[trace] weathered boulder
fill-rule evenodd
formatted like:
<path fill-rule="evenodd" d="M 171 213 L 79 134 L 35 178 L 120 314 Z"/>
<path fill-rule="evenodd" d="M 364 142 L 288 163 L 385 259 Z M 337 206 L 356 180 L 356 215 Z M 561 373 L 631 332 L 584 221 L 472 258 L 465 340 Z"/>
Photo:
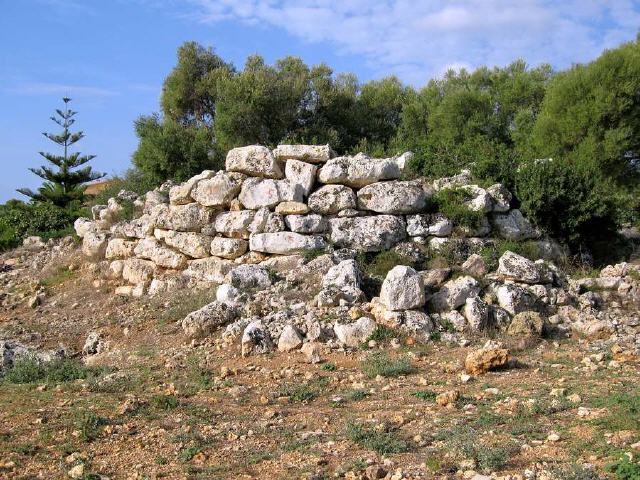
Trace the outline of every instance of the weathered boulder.
<path fill-rule="evenodd" d="M 155 270 L 155 265 L 153 262 L 136 258 L 130 258 L 123 261 L 122 270 L 122 278 L 130 284 L 138 284 L 152 280 Z"/>
<path fill-rule="evenodd" d="M 210 243 L 210 249 L 211 255 L 218 257 L 229 259 L 234 259 L 239 257 L 247 251 L 248 247 L 248 242 L 243 239 L 228 238 L 220 237 L 214 237 Z"/>
<path fill-rule="evenodd" d="M 467 259 L 461 266 L 461 271 L 468 275 L 473 277 L 479 279 L 485 276 L 487 272 L 486 264 L 484 260 L 480 255 L 476 254 L 471 254 Z"/>
<path fill-rule="evenodd" d="M 223 283 L 219 285 L 216 291 L 216 299 L 218 302 L 225 303 L 231 305 L 238 305 L 238 299 L 240 295 L 240 291 L 236 288 L 231 285 Z"/>
<path fill-rule="evenodd" d="M 262 289 L 266 288 L 272 284 L 272 281 L 268 271 L 264 266 L 249 264 L 238 266 L 232 269 L 227 276 L 228 282 L 233 286 L 239 289 L 246 289 L 257 288 Z"/>
<path fill-rule="evenodd" d="M 479 375 L 487 372 L 490 370 L 506 365 L 509 359 L 509 351 L 492 341 L 489 341 L 480 349 L 469 353 L 465 360 L 465 369 L 468 374 L 473 375 Z"/>
<path fill-rule="evenodd" d="M 433 214 L 427 214 L 407 215 L 407 232 L 409 236 L 430 236 L 445 237 L 451 234 L 453 227 L 452 222 L 443 215 L 438 213 Z"/>
<path fill-rule="evenodd" d="M 346 218 L 334 218 L 329 220 L 330 241 L 338 247 L 352 248 L 361 251 L 375 251 L 388 250 L 406 237 L 406 228 L 402 217 L 387 215 L 379 215 L 377 216 L 369 216 Z"/>
<path fill-rule="evenodd" d="M 283 174 L 281 166 L 268 148 L 257 145 L 235 148 L 230 150 L 227 155 L 225 165 L 227 171 L 232 172 L 239 172 L 251 176 L 258 177 L 279 179 L 283 178 Z"/>
<path fill-rule="evenodd" d="M 305 197 L 309 195 L 313 188 L 318 168 L 316 165 L 296 160 L 287 160 L 285 167 L 285 178 L 293 185 L 297 185 Z"/>
<path fill-rule="evenodd" d="M 241 353 L 243 357 L 252 354 L 268 353 L 274 349 L 274 345 L 268 330 L 264 325 L 261 320 L 255 320 L 247 325 L 243 333 L 241 341 Z"/>
<path fill-rule="evenodd" d="M 87 232 L 96 232 L 98 229 L 97 223 L 85 217 L 78 217 L 74 222 L 74 229 L 76 233 L 79 238 L 83 238 Z"/>
<path fill-rule="evenodd" d="M 304 235 L 293 232 L 281 231 L 283 232 L 251 234 L 249 241 L 249 247 L 251 251 L 255 251 L 274 254 L 291 254 L 303 252 L 309 250 L 324 248 L 326 247 L 326 243 L 322 237 L 317 235 Z"/>
<path fill-rule="evenodd" d="M 241 238 L 248 239 L 251 229 L 252 224 L 256 216 L 256 212 L 249 210 L 240 210 L 238 211 L 220 212 L 215 218 L 214 227 L 217 232 L 231 238 Z M 266 223 L 268 213 L 263 220 Z M 264 228 L 263 224 L 261 227 Z"/>
<path fill-rule="evenodd" d="M 305 203 L 293 201 L 285 201 L 278 204 L 275 210 L 276 213 L 283 215 L 303 215 L 309 213 L 309 207 Z"/>
<path fill-rule="evenodd" d="M 157 265 L 161 267 L 173 269 L 184 269 L 187 265 L 187 257 L 184 255 L 162 245 L 157 239 L 149 237 L 140 241 L 135 248 L 134 252 L 137 257 L 150 260 Z"/>
<path fill-rule="evenodd" d="M 309 214 L 307 215 L 288 215 L 284 218 L 286 226 L 293 232 L 298 233 L 305 234 L 322 233 L 326 231 L 327 227 L 326 218 L 318 214 Z"/>
<path fill-rule="evenodd" d="M 291 183 L 287 180 L 278 180 L 259 178 L 248 178 L 243 184 L 238 198 L 243 205 L 249 209 L 256 210 L 265 207 L 270 208 L 275 206 L 284 201 L 302 201 L 303 195 L 301 187 Z"/>
<path fill-rule="evenodd" d="M 493 228 L 500 237 L 511 240 L 522 240 L 536 238 L 540 235 L 518 209 L 508 211 L 507 213 L 494 213 L 491 217 Z"/>
<path fill-rule="evenodd" d="M 512 198 L 512 195 L 509 191 L 504 185 L 500 184 L 495 184 L 487 188 L 487 192 L 491 198 L 493 202 L 493 212 L 507 212 L 509 211 Z"/>
<path fill-rule="evenodd" d="M 215 301 L 195 311 L 188 314 L 182 321 L 181 325 L 186 336 L 190 338 L 202 338 L 207 336 L 217 329 L 231 322 L 237 317 L 237 313 L 236 309 L 228 304 L 217 301 Z"/>
<path fill-rule="evenodd" d="M 357 196 L 357 205 L 360 210 L 370 210 L 378 213 L 393 214 L 409 214 L 423 211 L 426 206 L 426 193 L 419 185 L 414 182 L 404 181 L 392 181 L 388 182 L 381 182 L 369 184 L 358 191 Z"/>
<path fill-rule="evenodd" d="M 360 287 L 362 280 L 362 274 L 356 261 L 352 259 L 342 261 L 338 264 L 330 268 L 323 277 L 322 284 L 323 287 L 335 287 L 339 288 L 347 286 Z"/>
<path fill-rule="evenodd" d="M 532 311 L 525 311 L 514 315 L 507 329 L 507 334 L 513 336 L 530 336 L 537 337 L 542 334 L 544 327 L 544 320 L 538 312 Z"/>
<path fill-rule="evenodd" d="M 486 190 L 476 185 L 467 185 L 459 187 L 459 189 L 465 192 L 469 196 L 469 200 L 465 201 L 465 203 L 470 210 L 477 212 L 486 213 L 492 211 L 493 207 L 493 202 L 492 198 Z"/>
<path fill-rule="evenodd" d="M 387 309 L 392 310 L 409 310 L 418 308 L 424 306 L 425 302 L 425 289 L 421 275 L 419 274 L 411 267 L 398 265 L 388 272 L 381 288 L 380 299 Z"/>
<path fill-rule="evenodd" d="M 210 223 L 214 214 L 213 210 L 203 207 L 196 203 L 181 205 L 161 205 L 155 208 L 153 214 L 155 217 L 155 224 L 157 228 L 169 230 L 198 232 L 206 225 Z"/>
<path fill-rule="evenodd" d="M 318 342 L 307 342 L 302 345 L 301 350 L 302 354 L 304 355 L 307 362 L 313 364 L 320 363 L 322 360 L 321 356 L 322 350 L 322 345 Z"/>
<path fill-rule="evenodd" d="M 502 284 L 494 288 L 494 290 L 499 306 L 508 312 L 509 314 L 514 315 L 523 311 L 536 310 L 539 308 L 539 302 L 536 296 L 528 290 L 518 285 L 512 284 Z"/>
<path fill-rule="evenodd" d="M 366 302 L 366 297 L 364 293 L 360 288 L 352 286 L 346 286 L 340 287 L 328 286 L 330 287 L 325 287 L 317 294 L 317 305 L 320 307 L 325 307 L 346 306 Z"/>
<path fill-rule="evenodd" d="M 316 164 L 325 162 L 332 158 L 335 154 L 329 145 L 292 145 L 285 144 L 277 146 L 273 153 L 277 160 L 286 160 L 288 165 L 291 160 L 301 161 Z"/>
<path fill-rule="evenodd" d="M 480 290 L 480 286 L 477 280 L 469 276 L 462 276 L 452 280 L 448 281 L 441 287 L 439 291 L 432 296 L 429 302 L 430 307 L 436 312 L 442 312 L 455 309 L 465 304 L 467 298 L 477 296 Z"/>
<path fill-rule="evenodd" d="M 192 177 L 186 181 L 178 185 L 171 187 L 169 191 L 169 199 L 170 203 L 175 205 L 180 204 L 187 204 L 192 202 L 191 192 L 200 180 L 212 178 L 215 174 L 215 172 L 210 170 L 206 170 L 201 173 Z M 163 201 L 158 203 L 164 203 Z"/>
<path fill-rule="evenodd" d="M 124 259 L 133 256 L 137 241 L 131 241 L 118 238 L 115 238 L 108 241 L 105 253 L 105 258 L 109 260 L 114 259 Z"/>
<path fill-rule="evenodd" d="M 89 259 L 94 261 L 104 259 L 109 239 L 108 234 L 91 231 L 86 231 L 83 237 L 82 248 L 83 254 Z"/>
<path fill-rule="evenodd" d="M 193 258 L 204 258 L 210 256 L 210 246 L 212 237 L 201 233 L 168 231 L 163 235 L 163 239 L 166 244 L 187 255 Z"/>
<path fill-rule="evenodd" d="M 342 344 L 348 347 L 358 347 L 369 338 L 376 328 L 376 323 L 370 317 L 362 317 L 352 323 L 348 324 L 334 324 L 334 331 L 337 338 Z"/>
<path fill-rule="evenodd" d="M 308 201 L 308 205 L 311 210 L 317 213 L 325 215 L 329 215 L 337 213 L 342 210 L 356 208 L 356 196 L 352 189 L 343 185 L 325 185 L 310 195 Z"/>
<path fill-rule="evenodd" d="M 522 256 L 510 251 L 506 251 L 500 258 L 497 273 L 502 279 L 532 284 L 544 284 L 553 282 L 553 273 L 544 262 L 534 262 Z"/>
<path fill-rule="evenodd" d="M 479 331 L 488 325 L 489 315 L 489 307 L 483 300 L 476 296 L 466 299 L 463 311 L 465 317 L 472 330 Z"/>
<path fill-rule="evenodd" d="M 147 214 L 151 212 L 157 205 L 165 204 L 169 203 L 169 194 L 165 191 L 160 188 L 148 191 L 144 196 L 143 213 Z"/>
<path fill-rule="evenodd" d="M 228 274 L 235 265 L 232 261 L 216 257 L 207 257 L 209 258 L 198 259 L 189 261 L 187 269 L 184 271 L 184 275 L 193 279 L 206 282 L 219 283 L 223 283 Z"/>
<path fill-rule="evenodd" d="M 349 156 L 338 157 L 328 160 L 318 172 L 318 179 L 321 183 L 330 184 L 340 184 L 358 188 L 383 180 L 399 179 L 401 171 L 397 163 L 392 159 L 373 159 L 363 154 L 359 154 L 353 157 Z"/>
<path fill-rule="evenodd" d="M 471 171 L 465 169 L 461 171 L 461 173 L 450 177 L 446 177 L 438 179 L 433 182 L 433 188 L 437 191 L 448 189 L 452 189 L 467 185 L 472 181 Z"/>
<path fill-rule="evenodd" d="M 123 238 L 136 238 L 141 239 L 151 235 L 152 234 L 156 224 L 156 216 L 149 214 L 144 214 L 138 218 L 118 223 L 112 226 L 110 230 L 113 236 Z M 164 204 L 160 207 L 155 209 L 156 212 L 164 208 L 169 208 Z"/>
<path fill-rule="evenodd" d="M 301 347 L 303 343 L 303 338 L 299 330 L 295 326 L 291 325 L 286 325 L 281 333 L 279 338 L 277 347 L 279 352 L 288 352 L 297 349 Z"/>
<path fill-rule="evenodd" d="M 190 194 L 193 199 L 201 205 L 212 207 L 227 207 L 240 191 L 243 182 L 246 177 L 242 174 L 231 172 L 218 171 L 213 177 L 198 181 Z"/>

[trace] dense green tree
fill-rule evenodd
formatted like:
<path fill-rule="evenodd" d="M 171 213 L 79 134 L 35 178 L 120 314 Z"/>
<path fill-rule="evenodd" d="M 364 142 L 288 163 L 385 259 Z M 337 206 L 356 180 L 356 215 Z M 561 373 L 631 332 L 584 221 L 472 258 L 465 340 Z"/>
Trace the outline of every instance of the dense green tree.
<path fill-rule="evenodd" d="M 150 182 L 158 184 L 168 179 L 183 180 L 206 169 L 216 169 L 221 167 L 220 155 L 214 150 L 209 128 L 200 128 L 194 125 L 183 125 L 175 121 L 167 119 L 162 120 L 157 114 L 138 118 L 135 123 L 135 128 L 139 141 L 138 148 L 133 156 L 133 164 L 148 177 Z"/>
<path fill-rule="evenodd" d="M 63 148 L 63 155 L 42 152 L 38 153 L 57 168 L 52 168 L 44 165 L 39 168 L 28 169 L 46 181 L 36 192 L 26 188 L 18 189 L 18 192 L 40 202 L 49 202 L 61 207 L 67 207 L 73 202 L 81 201 L 84 197 L 84 184 L 103 177 L 103 173 L 94 172 L 90 166 L 81 167 L 93 159 L 96 155 L 81 155 L 79 151 L 72 153 L 68 150 L 85 136 L 82 131 L 73 132 L 69 129 L 75 122 L 74 116 L 78 113 L 69 108 L 70 97 L 63 97 L 64 107 L 56 110 L 56 115 L 49 118 L 64 129 L 59 134 L 43 133 L 45 137 Z"/>

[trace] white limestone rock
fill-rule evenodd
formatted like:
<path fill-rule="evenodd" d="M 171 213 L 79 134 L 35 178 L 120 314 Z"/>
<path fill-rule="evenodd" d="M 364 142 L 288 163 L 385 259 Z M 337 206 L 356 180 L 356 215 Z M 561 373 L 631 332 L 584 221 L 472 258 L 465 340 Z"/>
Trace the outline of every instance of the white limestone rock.
<path fill-rule="evenodd" d="M 322 237 L 317 235 L 304 235 L 293 232 L 281 231 L 283 232 L 253 234 L 250 236 L 249 245 L 250 250 L 264 253 L 279 254 L 283 255 L 299 253 L 309 250 L 324 248 L 326 247 L 326 243 Z"/>
<path fill-rule="evenodd" d="M 465 203 L 470 210 L 477 212 L 486 213 L 492 211 L 493 207 L 493 201 L 487 190 L 476 185 L 467 185 L 459 187 L 459 189 L 465 192 L 470 198 Z"/>
<path fill-rule="evenodd" d="M 373 159 L 361 153 L 353 157 L 349 156 L 337 157 L 330 160 L 318 171 L 318 179 L 321 183 L 330 184 L 340 184 L 358 188 L 383 180 L 391 180 L 400 178 L 401 171 L 397 163 L 392 159 Z"/>
<path fill-rule="evenodd" d="M 293 145 L 283 144 L 278 146 L 273 152 L 276 160 L 287 161 L 287 165 L 292 160 L 315 164 L 324 163 L 333 157 L 335 154 L 329 145 Z"/>
<path fill-rule="evenodd" d="M 105 258 L 109 260 L 116 259 L 125 259 L 133 256 L 137 241 L 131 241 L 118 238 L 115 238 L 108 241 L 105 253 Z"/>
<path fill-rule="evenodd" d="M 553 273 L 544 262 L 534 262 L 522 256 L 510 251 L 506 251 L 500 258 L 497 273 L 502 279 L 532 284 L 547 284 L 553 282 Z"/>
<path fill-rule="evenodd" d="M 340 288 L 346 286 L 358 287 L 359 288 L 362 282 L 362 273 L 360 270 L 356 261 L 352 259 L 342 261 L 338 264 L 330 268 L 323 277 L 322 284 L 323 287 L 335 287 Z"/>
<path fill-rule="evenodd" d="M 285 178 L 292 184 L 298 186 L 304 196 L 307 197 L 311 192 L 315 183 L 318 167 L 309 163 L 293 159 L 287 161 L 285 165 Z"/>
<path fill-rule="evenodd" d="M 324 216 L 317 214 L 309 214 L 307 215 L 288 215 L 284 218 L 286 226 L 293 232 L 303 234 L 307 234 L 322 233 L 326 231 L 327 227 L 327 222 Z"/>
<path fill-rule="evenodd" d="M 223 283 L 228 274 L 235 265 L 232 261 L 216 257 L 207 257 L 209 258 L 198 259 L 189 261 L 187 268 L 184 272 L 184 275 L 199 281 L 215 283 Z"/>
<path fill-rule="evenodd" d="M 239 173 L 219 171 L 216 175 L 210 178 L 199 180 L 191 192 L 191 197 L 199 204 L 205 206 L 221 208 L 229 206 L 232 201 L 239 193 L 243 182 L 247 176 Z"/>
<path fill-rule="evenodd" d="M 228 172 L 239 172 L 250 176 L 257 177 L 279 179 L 284 177 L 280 163 L 276 159 L 267 147 L 256 145 L 235 148 L 230 150 L 227 155 L 225 165 Z"/>
<path fill-rule="evenodd" d="M 215 172 L 210 170 L 206 170 L 201 173 L 192 177 L 183 183 L 171 187 L 169 191 L 169 202 L 174 205 L 185 204 L 193 202 L 191 195 L 192 190 L 197 184 L 201 180 L 212 178 L 215 174 Z"/>
<path fill-rule="evenodd" d="M 502 284 L 494 287 L 494 292 L 498 301 L 498 305 L 512 315 L 514 315 L 523 311 L 536 310 L 539 303 L 538 300 L 534 294 L 528 290 L 516 284 Z"/>
<path fill-rule="evenodd" d="M 243 239 L 239 239 L 220 237 L 214 237 L 210 243 L 210 249 L 211 255 L 222 258 L 231 259 L 237 258 L 244 254 L 248 249 L 248 242 Z"/>
<path fill-rule="evenodd" d="M 509 212 L 510 206 L 512 199 L 512 195 L 509 191 L 504 185 L 500 184 L 495 184 L 487 188 L 487 192 L 491 198 L 493 202 L 493 212 Z"/>
<path fill-rule="evenodd" d="M 352 189 L 343 185 L 325 185 L 311 194 L 308 200 L 308 206 L 313 212 L 325 215 L 335 214 L 343 210 L 356 208 L 356 195 Z"/>
<path fill-rule="evenodd" d="M 122 274 L 123 279 L 131 284 L 137 284 L 149 281 L 153 278 L 156 267 L 153 262 L 136 258 L 130 258 L 123 261 Z"/>
<path fill-rule="evenodd" d="M 379 182 L 370 184 L 360 189 L 357 193 L 357 205 L 360 210 L 370 210 L 378 213 L 389 214 L 408 214 L 421 212 L 425 209 L 427 197 L 425 192 L 417 183 L 408 181 L 391 181 L 387 182 Z"/>
<path fill-rule="evenodd" d="M 210 223 L 215 212 L 196 203 L 181 205 L 161 205 L 154 210 L 153 215 L 155 215 L 155 227 L 169 230 L 198 232 L 206 225 Z"/>
<path fill-rule="evenodd" d="M 309 207 L 305 203 L 294 201 L 285 201 L 278 204 L 275 210 L 276 213 L 283 215 L 306 215 L 309 211 Z"/>
<path fill-rule="evenodd" d="M 477 280 L 469 276 L 461 276 L 456 279 L 448 281 L 441 287 L 439 291 L 432 296 L 429 302 L 431 309 L 436 312 L 443 312 L 456 309 L 465 304 L 467 298 L 477 296 L 480 290 L 480 286 Z"/>
<path fill-rule="evenodd" d="M 141 239 L 146 237 L 152 235 L 154 229 L 156 224 L 156 216 L 149 214 L 144 214 L 137 218 L 124 222 L 120 222 L 112 226 L 110 230 L 113 236 L 124 238 L 136 238 Z M 160 208 L 164 208 L 168 209 L 167 205 L 162 205 L 162 207 L 157 208 L 155 212 L 158 212 Z"/>
<path fill-rule="evenodd" d="M 465 169 L 459 174 L 455 175 L 451 177 L 446 177 L 438 179 L 433 182 L 433 187 L 435 191 L 440 191 L 446 189 L 451 189 L 461 187 L 467 185 L 471 183 L 472 179 L 471 171 Z"/>
<path fill-rule="evenodd" d="M 215 218 L 214 227 L 217 232 L 231 238 L 240 238 L 249 239 L 250 228 L 253 223 L 256 216 L 255 212 L 251 210 L 241 210 L 237 211 L 221 212 Z M 264 222 L 266 223 L 267 217 L 265 215 Z"/>
<path fill-rule="evenodd" d="M 268 270 L 263 266 L 251 264 L 247 264 L 245 265 L 241 265 L 231 269 L 227 276 L 228 283 L 237 288 L 242 290 L 255 288 L 262 289 L 269 287 L 272 283 L 272 281 Z"/>
<path fill-rule="evenodd" d="M 446 237 L 452 234 L 453 226 L 452 222 L 442 214 L 436 213 L 434 214 L 427 214 L 407 215 L 407 232 L 409 236 L 427 236 Z"/>
<path fill-rule="evenodd" d="M 406 227 L 403 219 L 399 216 L 383 215 L 369 216 L 346 218 L 334 218 L 329 220 L 330 242 L 339 247 L 350 248 L 360 251 L 378 251 L 387 250 L 406 238 Z"/>
<path fill-rule="evenodd" d="M 519 209 L 513 209 L 506 213 L 496 213 L 492 215 L 492 223 L 495 230 L 500 237 L 510 240 L 517 240 L 515 241 L 530 239 L 539 237 L 539 234 L 527 219 L 522 214 Z"/>
<path fill-rule="evenodd" d="M 489 317 L 489 307 L 483 300 L 476 296 L 466 299 L 463 311 L 465 317 L 472 330 L 479 331 L 487 326 Z"/>
<path fill-rule="evenodd" d="M 274 345 L 268 330 L 261 320 L 255 320 L 248 324 L 244 330 L 241 341 L 241 353 L 243 357 L 253 354 L 261 354 L 270 352 L 274 349 Z"/>
<path fill-rule="evenodd" d="M 283 330 L 278 340 L 278 351 L 283 352 L 288 352 L 297 349 L 301 347 L 303 343 L 303 337 L 300 332 L 295 326 L 291 325 L 286 325 Z"/>
<path fill-rule="evenodd" d="M 83 237 L 82 248 L 83 253 L 89 260 L 95 261 L 104 259 L 109 239 L 108 235 L 104 233 L 90 231 L 86 231 Z"/>
<path fill-rule="evenodd" d="M 413 268 L 406 266 L 398 265 L 388 272 L 381 288 L 380 296 L 380 300 L 387 309 L 396 311 L 401 310 L 408 310 L 420 308 L 425 305 L 425 289 L 422 276 L 416 272 Z"/>
<path fill-rule="evenodd" d="M 237 317 L 237 310 L 233 307 L 225 303 L 215 301 L 195 311 L 190 313 L 182 320 L 181 325 L 186 336 L 190 338 L 203 338 L 211 334 L 217 329 L 230 323 Z"/>
<path fill-rule="evenodd" d="M 99 231 L 97 223 L 87 218 L 83 217 L 78 217 L 74 222 L 74 229 L 76 233 L 79 238 L 83 238 L 87 232 L 95 232 Z"/>
<path fill-rule="evenodd" d="M 361 317 L 355 322 L 348 324 L 340 324 L 336 322 L 334 325 L 334 331 L 337 338 L 342 344 L 348 347 L 358 347 L 369 338 L 376 328 L 376 323 L 370 317 Z"/>
<path fill-rule="evenodd" d="M 156 239 L 151 236 L 140 241 L 135 248 L 134 253 L 139 258 L 150 260 L 157 265 L 161 267 L 173 269 L 184 269 L 187 265 L 187 257 L 184 255 L 164 246 Z"/>
<path fill-rule="evenodd" d="M 224 283 L 219 285 L 216 291 L 216 301 L 230 305 L 238 305 L 238 299 L 241 293 L 238 289 L 229 284 Z"/>
<path fill-rule="evenodd" d="M 210 246 L 212 238 L 211 236 L 200 234 L 202 233 L 168 231 L 164 236 L 164 241 L 167 245 L 192 258 L 204 258 L 210 256 Z"/>

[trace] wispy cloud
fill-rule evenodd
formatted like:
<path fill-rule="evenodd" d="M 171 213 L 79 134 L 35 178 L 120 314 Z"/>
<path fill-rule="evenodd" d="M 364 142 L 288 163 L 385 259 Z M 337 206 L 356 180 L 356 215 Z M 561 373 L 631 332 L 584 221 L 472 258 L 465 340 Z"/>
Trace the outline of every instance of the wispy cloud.
<path fill-rule="evenodd" d="M 60 94 L 72 96 L 87 97 L 111 97 L 119 94 L 118 92 L 110 89 L 92 86 L 75 85 L 40 82 L 29 82 L 5 88 L 4 90 L 11 93 L 22 95 L 45 95 Z"/>
<path fill-rule="evenodd" d="M 263 26 L 279 28 L 304 41 L 330 43 L 341 53 L 362 56 L 377 74 L 395 73 L 411 83 L 422 84 L 430 77 L 439 75 L 450 65 L 474 68 L 480 65 L 503 65 L 517 58 L 523 58 L 533 65 L 548 62 L 558 67 L 565 67 L 575 62 L 583 62 L 594 58 L 604 49 L 634 38 L 640 24 L 640 3 L 636 0 L 486 0 L 431 1 L 399 0 L 374 1 L 367 0 L 204 0 L 188 0 L 193 18 L 205 24 L 232 20 L 258 27 Z"/>

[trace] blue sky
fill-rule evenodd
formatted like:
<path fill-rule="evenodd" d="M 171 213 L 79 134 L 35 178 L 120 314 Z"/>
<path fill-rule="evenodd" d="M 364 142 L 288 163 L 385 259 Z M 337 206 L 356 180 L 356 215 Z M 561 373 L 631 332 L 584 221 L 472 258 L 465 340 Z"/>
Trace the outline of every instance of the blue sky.
<path fill-rule="evenodd" d="M 77 124 L 88 136 L 77 145 L 81 151 L 98 155 L 93 164 L 96 169 L 111 174 L 125 171 L 137 144 L 132 125 L 137 116 L 157 111 L 162 81 L 175 63 L 175 49 L 187 39 L 213 46 L 221 56 L 241 67 L 248 54 L 259 53 L 269 62 L 286 55 L 299 55 L 309 64 L 327 62 L 336 72 L 353 71 L 363 80 L 394 74 L 417 87 L 451 67 L 473 68 L 483 64 L 504 65 L 519 57 L 534 65 L 547 61 L 557 68 L 591 60 L 603 50 L 635 38 L 640 26 L 640 0 L 458 0 L 383 0 L 295 0 L 0 0 L 0 160 L 4 171 L 0 179 L 0 202 L 21 196 L 14 191 L 19 187 L 37 187 L 41 180 L 26 169 L 42 164 L 38 152 L 55 150 L 40 132 L 56 130 L 49 118 L 64 94 L 74 98 L 73 106 L 78 111 Z"/>

